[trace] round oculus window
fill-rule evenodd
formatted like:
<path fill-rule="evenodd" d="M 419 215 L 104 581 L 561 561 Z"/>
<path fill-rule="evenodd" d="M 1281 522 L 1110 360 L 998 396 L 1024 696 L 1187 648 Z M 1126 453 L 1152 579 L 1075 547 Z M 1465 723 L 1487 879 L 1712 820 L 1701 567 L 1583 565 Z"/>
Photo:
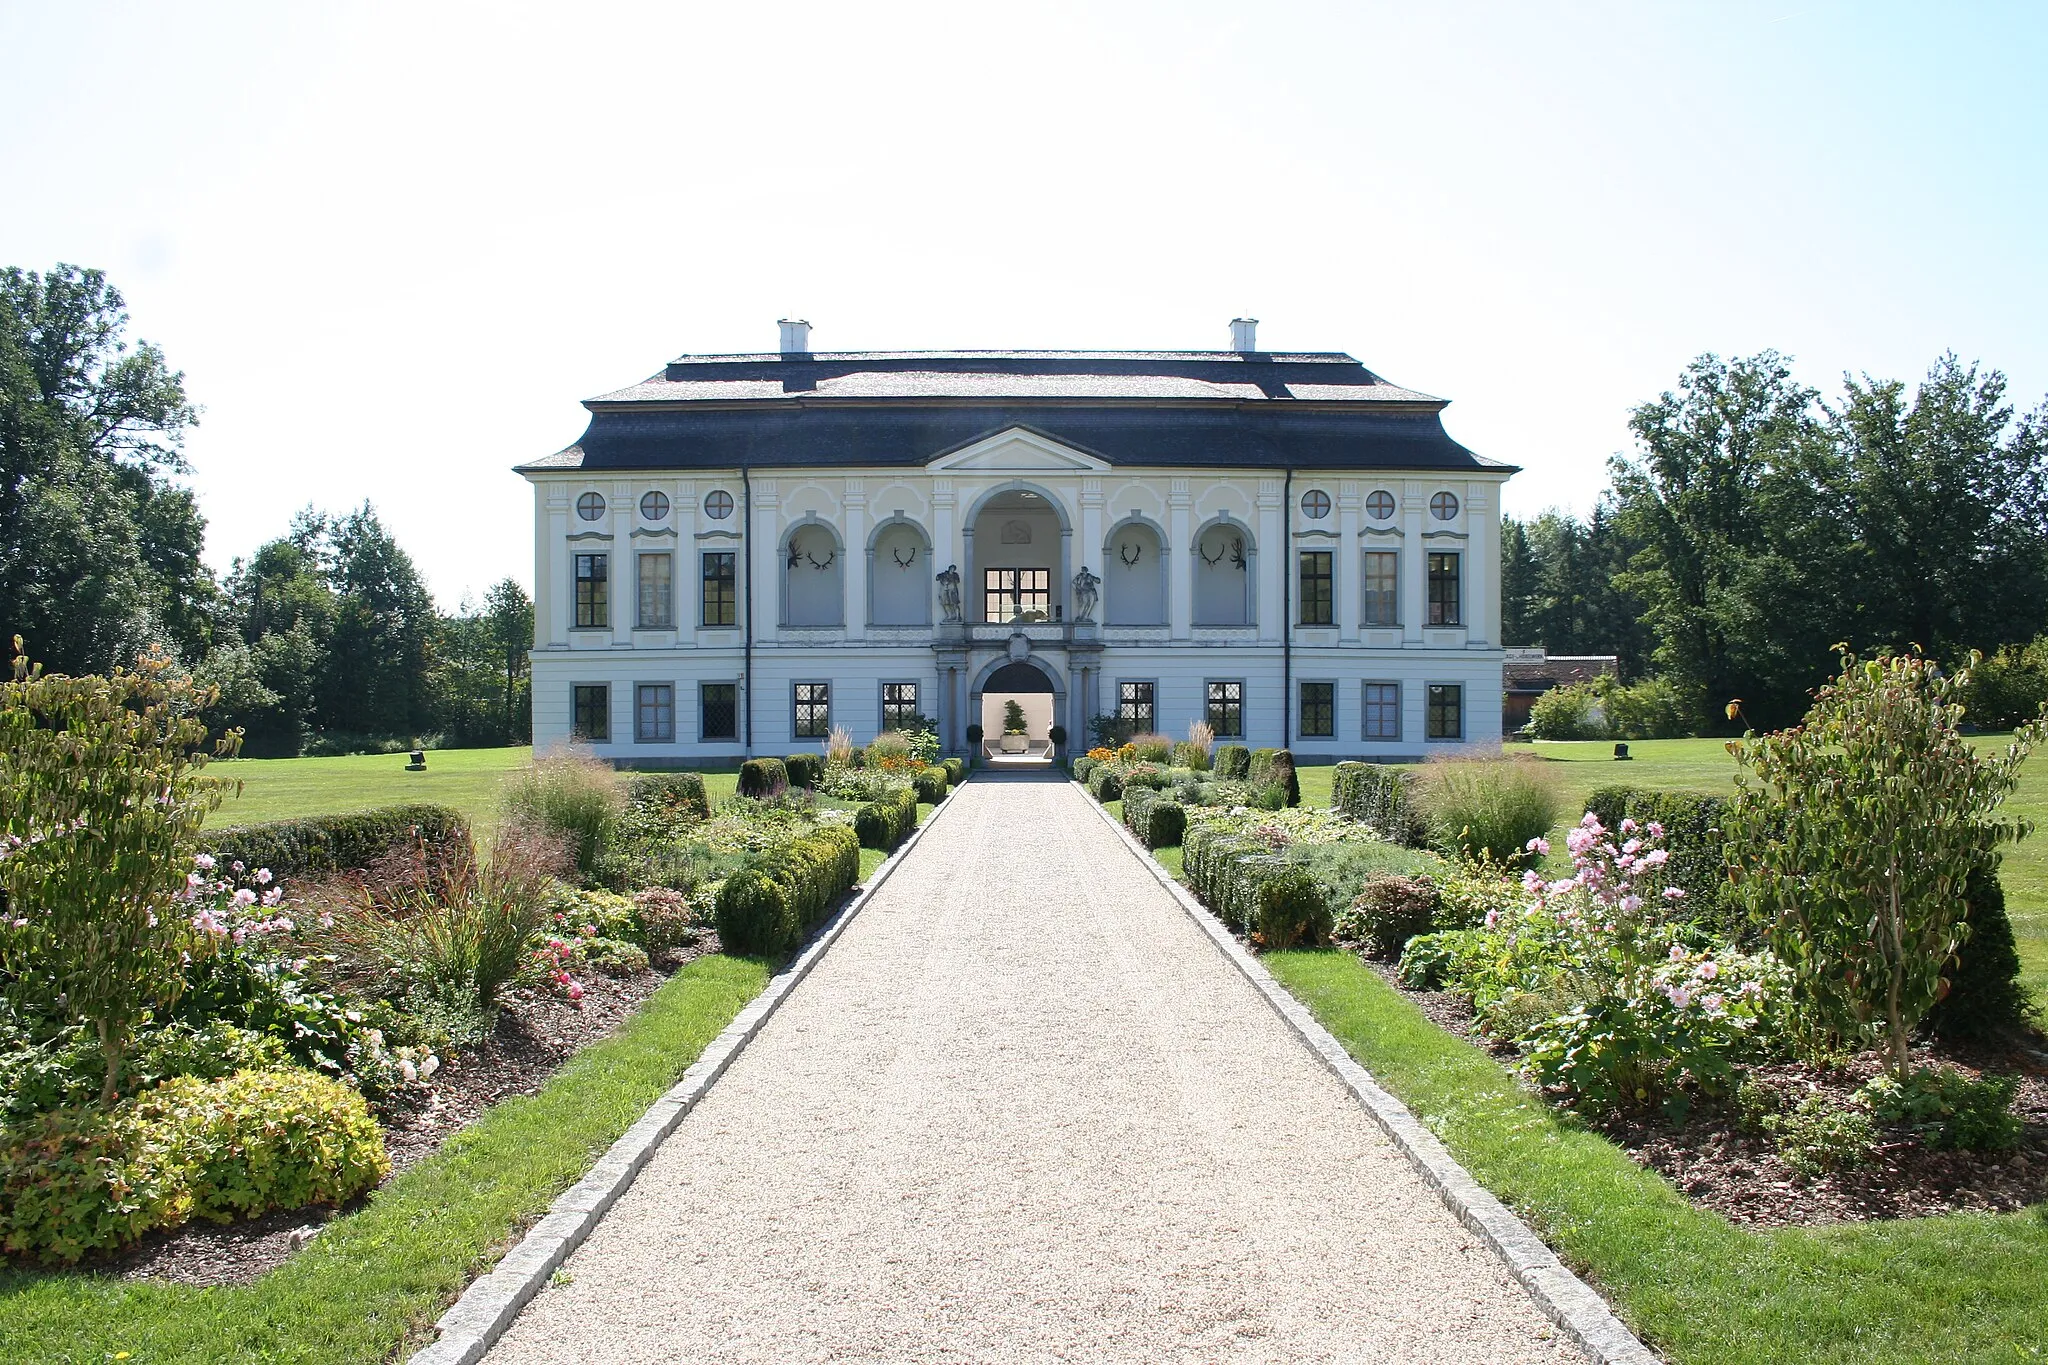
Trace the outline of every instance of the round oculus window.
<path fill-rule="evenodd" d="M 712 491 L 704 500 L 704 511 L 712 520 L 723 520 L 731 516 L 734 505 L 733 498 L 729 492 L 721 489 Z"/>
<path fill-rule="evenodd" d="M 593 491 L 579 495 L 576 506 L 579 517 L 586 521 L 596 521 L 604 514 L 605 500 L 601 494 Z"/>
<path fill-rule="evenodd" d="M 1303 495 L 1300 503 L 1301 509 L 1305 516 L 1311 520 L 1322 520 L 1328 516 L 1331 506 L 1331 501 L 1325 490 L 1313 489 Z"/>
<path fill-rule="evenodd" d="M 670 510 L 670 503 L 668 497 L 660 491 L 650 491 L 645 493 L 640 501 L 640 511 L 643 519 L 654 522 L 658 522 L 666 519 Z"/>
<path fill-rule="evenodd" d="M 1396 507 L 1395 497 L 1388 491 L 1383 489 L 1372 492 L 1365 501 L 1366 511 L 1373 519 L 1383 521 L 1392 517 Z"/>
<path fill-rule="evenodd" d="M 1438 521 L 1449 521 L 1456 517 L 1459 510 L 1459 503 L 1456 496 L 1446 491 L 1440 491 L 1432 496 L 1430 506 L 1432 514 Z"/>

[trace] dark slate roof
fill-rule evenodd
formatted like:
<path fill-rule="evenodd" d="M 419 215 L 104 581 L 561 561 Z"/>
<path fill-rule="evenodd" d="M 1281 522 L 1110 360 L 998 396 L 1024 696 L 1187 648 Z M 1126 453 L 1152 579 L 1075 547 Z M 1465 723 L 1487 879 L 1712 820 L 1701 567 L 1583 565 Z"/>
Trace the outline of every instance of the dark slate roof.
<path fill-rule="evenodd" d="M 1513 693 L 1541 693 L 1556 687 L 1618 674 L 1618 657 L 1613 655 L 1592 656 L 1550 656 L 1542 663 L 1507 663 L 1503 665 L 1503 679 L 1506 690 Z"/>
<path fill-rule="evenodd" d="M 919 465 L 1012 426 L 1022 426 L 1121 466 L 1357 469 L 1512 469 L 1469 452 L 1445 433 L 1439 416 L 1447 401 L 1393 385 L 1342 353 L 1002 351 L 769 354 L 681 357 L 644 382 L 585 401 L 592 421 L 576 445 L 519 467 L 523 472 L 557 469 L 699 469 Z"/>

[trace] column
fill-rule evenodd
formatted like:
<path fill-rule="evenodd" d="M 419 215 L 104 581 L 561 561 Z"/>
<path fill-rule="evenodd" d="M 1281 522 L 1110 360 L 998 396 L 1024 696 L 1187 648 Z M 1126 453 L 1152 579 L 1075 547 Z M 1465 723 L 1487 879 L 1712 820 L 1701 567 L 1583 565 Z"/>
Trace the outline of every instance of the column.
<path fill-rule="evenodd" d="M 848 640 L 864 639 L 869 612 L 868 586 L 872 551 L 868 543 L 866 503 L 863 480 L 849 476 L 845 481 L 843 498 L 846 571 L 843 580 L 844 591 L 843 616 Z"/>
<path fill-rule="evenodd" d="M 1169 485 L 1167 534 L 1172 550 L 1167 551 L 1169 566 L 1169 621 L 1173 640 L 1187 640 L 1191 637 L 1193 582 L 1194 574 L 1191 493 L 1188 479 L 1174 478 Z"/>
<path fill-rule="evenodd" d="M 1338 498 L 1339 540 L 1332 557 L 1333 570 L 1336 580 L 1336 611 L 1341 643 L 1348 645 L 1358 643 L 1362 613 L 1362 583 L 1363 563 L 1359 541 L 1362 501 L 1360 485 L 1348 482 L 1341 485 Z"/>
<path fill-rule="evenodd" d="M 753 584 L 754 636 L 757 643 L 776 641 L 782 616 L 782 580 L 777 531 L 779 523 L 779 498 L 773 480 L 756 480 L 753 484 L 753 516 L 747 529 L 748 547 L 746 568 Z"/>
<path fill-rule="evenodd" d="M 1464 489 L 1464 511 L 1468 537 L 1463 590 L 1466 597 L 1464 608 L 1468 645 L 1487 648 L 1499 642 L 1499 597 L 1496 590 L 1500 532 L 1489 485 L 1475 482 Z"/>
<path fill-rule="evenodd" d="M 1285 609 L 1282 593 L 1283 577 L 1290 572 L 1293 547 L 1287 544 L 1282 512 L 1285 485 L 1281 480 L 1263 479 L 1260 483 L 1258 497 L 1258 546 L 1262 558 L 1249 560 L 1251 570 L 1256 570 L 1254 590 L 1256 594 L 1254 618 L 1258 626 L 1258 639 L 1263 643 L 1278 644 L 1281 640 Z"/>
<path fill-rule="evenodd" d="M 568 485 L 559 483 L 536 486 L 536 504 L 545 506 L 545 516 L 536 518 L 545 527 L 541 544 L 536 547 L 536 647 L 567 649 L 569 625 L 573 618 L 572 583 L 573 566 L 567 547 L 569 504 Z"/>
<path fill-rule="evenodd" d="M 1403 532 L 1400 566 L 1400 607 L 1404 644 L 1420 643 L 1425 617 L 1426 552 L 1423 540 L 1425 501 L 1428 495 L 1424 483 L 1409 481 L 1403 485 L 1400 515 Z"/>

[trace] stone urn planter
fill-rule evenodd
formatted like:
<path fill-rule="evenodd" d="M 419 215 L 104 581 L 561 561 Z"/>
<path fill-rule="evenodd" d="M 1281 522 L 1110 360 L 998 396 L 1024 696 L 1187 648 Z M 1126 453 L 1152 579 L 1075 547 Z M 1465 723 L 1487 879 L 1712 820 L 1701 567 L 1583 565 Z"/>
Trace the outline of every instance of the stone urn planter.
<path fill-rule="evenodd" d="M 1020 734 L 1006 734 L 1001 738 L 1000 745 L 1002 752 L 1009 754 L 1020 754 L 1027 751 L 1028 743 L 1027 736 Z"/>

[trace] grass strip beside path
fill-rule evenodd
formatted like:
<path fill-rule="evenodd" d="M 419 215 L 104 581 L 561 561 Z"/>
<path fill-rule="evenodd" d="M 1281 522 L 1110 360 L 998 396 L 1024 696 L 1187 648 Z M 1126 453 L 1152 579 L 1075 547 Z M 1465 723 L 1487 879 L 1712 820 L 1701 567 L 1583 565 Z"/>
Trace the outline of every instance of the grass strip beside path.
<path fill-rule="evenodd" d="M 1963 1214 L 1822 1228 L 1750 1232 L 1692 1205 L 1660 1177 L 1637 1166 L 1622 1150 L 1537 1101 L 1494 1059 L 1428 1021 L 1417 1008 L 1349 953 L 1326 950 L 1266 954 L 1262 961 L 1364 1067 L 1434 1132 L 1473 1176 L 1530 1222 L 1560 1256 L 1597 1286 L 1645 1341 L 1680 1365 L 1821 1365 L 2037 1361 L 2048 1355 L 2048 1206 L 2008 1215 Z"/>
<path fill-rule="evenodd" d="M 693 960 L 656 992 L 618 1034 L 579 1053 L 534 1096 L 505 1099 L 354 1213 L 334 1221 L 304 1252 L 251 1285 L 200 1289 L 76 1273 L 0 1272 L 0 1360 L 84 1365 L 122 1358 L 144 1365 L 166 1362 L 381 1362 L 409 1341 L 424 1340 L 430 1323 L 478 1271 L 496 1259 L 515 1232 L 533 1220 L 675 1081 L 769 980 L 768 963 L 719 955 Z"/>

